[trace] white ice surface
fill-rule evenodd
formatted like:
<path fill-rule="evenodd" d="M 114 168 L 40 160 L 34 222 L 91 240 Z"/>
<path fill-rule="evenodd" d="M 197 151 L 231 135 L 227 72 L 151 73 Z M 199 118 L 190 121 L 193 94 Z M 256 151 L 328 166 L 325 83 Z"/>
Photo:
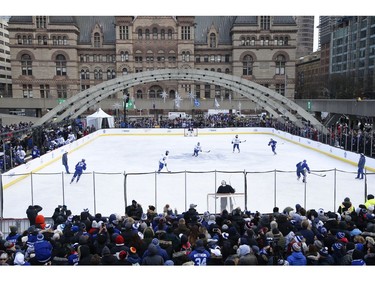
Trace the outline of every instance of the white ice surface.
<path fill-rule="evenodd" d="M 219 211 L 219 200 L 211 198 L 207 201 L 207 193 L 214 193 L 223 178 L 232 185 L 238 194 L 245 192 L 243 171 L 247 171 L 247 209 L 251 211 L 270 212 L 275 205 L 282 211 L 287 206 L 293 207 L 298 203 L 308 209 L 336 210 L 345 197 L 349 197 L 355 207 L 364 202 L 365 190 L 365 181 L 355 180 L 357 167 L 338 160 L 277 138 L 277 155 L 273 155 L 268 143 L 271 136 L 264 134 L 239 136 L 247 141 L 240 144 L 241 152 L 232 153 L 231 141 L 234 135 L 200 135 L 196 137 L 170 136 L 102 136 L 72 152 L 68 156 L 70 172 L 74 172 L 74 166 L 81 158 L 86 158 L 87 170 L 78 183 L 69 184 L 72 175 L 65 174 L 60 159 L 32 175 L 33 186 L 29 177 L 4 190 L 4 218 L 24 218 L 26 209 L 31 203 L 41 205 L 43 209 L 42 214 L 46 216 L 52 216 L 55 206 L 64 204 L 75 214 L 79 214 L 85 208 L 89 208 L 90 212 L 108 216 L 112 213 L 124 214 L 125 207 L 124 192 L 124 173 L 149 173 L 145 175 L 128 175 L 126 182 L 127 205 L 134 199 L 142 205 L 145 213 L 149 204 L 157 206 L 157 211 L 161 213 L 164 205 L 168 203 L 180 213 L 187 209 L 190 203 L 198 204 L 197 209 L 201 214 L 207 210 L 214 213 Z M 326 174 L 326 178 L 309 174 L 306 186 L 296 179 L 295 164 L 303 159 L 307 160 L 311 170 L 319 174 Z M 166 150 L 170 151 L 168 167 L 172 173 L 155 174 L 160 156 Z M 198 157 L 192 157 L 193 147 L 199 140 L 205 152 L 201 153 Z M 368 193 L 375 193 L 374 176 L 367 179 Z M 236 196 L 235 201 L 237 207 L 245 208 L 245 198 Z M 338 169 L 335 183 L 333 171 L 320 171 Z M 199 173 L 214 170 L 226 172 Z M 275 169 L 283 172 L 275 174 Z M 194 173 L 184 173 L 189 170 Z"/>

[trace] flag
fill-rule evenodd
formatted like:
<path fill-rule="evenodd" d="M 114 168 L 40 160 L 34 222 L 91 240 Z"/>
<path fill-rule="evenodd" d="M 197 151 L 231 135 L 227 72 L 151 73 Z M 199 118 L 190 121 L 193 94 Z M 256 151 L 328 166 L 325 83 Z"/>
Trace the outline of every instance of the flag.
<path fill-rule="evenodd" d="M 220 107 L 220 105 L 215 97 L 215 106 L 216 108 Z"/>
<path fill-rule="evenodd" d="M 199 107 L 200 106 L 200 102 L 196 97 L 194 100 L 194 105 L 195 107 Z"/>

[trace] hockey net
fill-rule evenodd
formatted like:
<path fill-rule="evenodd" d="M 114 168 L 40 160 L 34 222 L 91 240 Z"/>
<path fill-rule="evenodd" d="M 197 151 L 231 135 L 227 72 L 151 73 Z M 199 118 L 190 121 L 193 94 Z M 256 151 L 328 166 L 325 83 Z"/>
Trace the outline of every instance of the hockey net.
<path fill-rule="evenodd" d="M 187 137 L 197 137 L 198 135 L 198 129 L 196 128 L 184 128 L 184 136 Z"/>

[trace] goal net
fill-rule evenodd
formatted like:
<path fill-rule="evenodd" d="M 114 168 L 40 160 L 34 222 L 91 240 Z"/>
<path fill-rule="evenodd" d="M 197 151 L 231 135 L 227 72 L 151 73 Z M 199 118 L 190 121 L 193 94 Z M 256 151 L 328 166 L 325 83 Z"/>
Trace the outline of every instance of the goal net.
<path fill-rule="evenodd" d="M 187 137 L 197 137 L 198 135 L 198 129 L 196 128 L 184 128 L 184 136 Z"/>

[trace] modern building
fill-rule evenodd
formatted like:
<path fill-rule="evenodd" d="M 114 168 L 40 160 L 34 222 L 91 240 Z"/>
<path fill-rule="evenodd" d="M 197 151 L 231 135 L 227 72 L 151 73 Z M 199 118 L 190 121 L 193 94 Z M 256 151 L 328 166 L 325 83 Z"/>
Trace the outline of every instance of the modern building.
<path fill-rule="evenodd" d="M 334 26 L 331 38 L 330 63 L 330 75 L 331 79 L 330 88 L 335 98 L 375 98 L 375 16 L 348 16 L 339 18 Z"/>
<path fill-rule="evenodd" d="M 61 16 L 14 16 L 9 19 L 8 25 L 10 44 L 13 90 L 12 97 L 20 100 L 20 105 L 26 99 L 35 99 L 35 116 L 41 116 L 50 108 L 83 90 L 119 76 L 151 70 L 170 68 L 175 69 L 194 68 L 230 74 L 253 81 L 271 89 L 288 98 L 294 99 L 295 87 L 295 68 L 298 26 L 294 16 Z M 178 98 L 187 99 L 193 96 L 199 99 L 211 101 L 202 111 L 214 106 L 214 100 L 219 101 L 221 108 L 236 109 L 240 100 L 244 111 L 254 109 L 256 105 L 238 93 L 234 93 L 217 85 L 195 82 L 171 81 L 166 80 L 153 83 L 139 84 L 126 91 L 114 93 L 100 106 L 110 109 L 115 102 L 123 99 L 124 92 L 134 100 L 138 108 L 163 114 L 167 111 L 155 108 L 155 103 L 164 98 L 171 100 Z M 177 110 L 173 106 L 167 110 Z"/>
<path fill-rule="evenodd" d="M 298 27 L 297 40 L 297 49 L 296 58 L 298 59 L 307 55 L 309 55 L 313 52 L 314 30 L 314 16 L 297 16 L 296 18 L 296 22 Z"/>
<path fill-rule="evenodd" d="M 12 86 L 11 65 L 10 59 L 9 36 L 7 19 L 0 17 L 0 98 L 12 96 Z"/>

